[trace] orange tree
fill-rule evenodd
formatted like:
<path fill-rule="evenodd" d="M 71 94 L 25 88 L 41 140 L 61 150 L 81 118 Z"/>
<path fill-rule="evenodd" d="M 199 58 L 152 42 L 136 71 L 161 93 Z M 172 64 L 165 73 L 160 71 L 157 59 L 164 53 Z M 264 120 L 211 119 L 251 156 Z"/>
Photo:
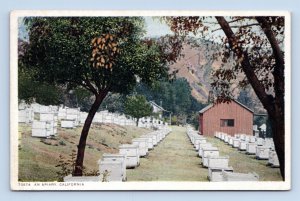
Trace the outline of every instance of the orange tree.
<path fill-rule="evenodd" d="M 71 88 L 80 87 L 90 92 L 96 97 L 90 109 L 82 129 L 77 153 L 76 164 L 73 176 L 81 176 L 82 174 L 86 142 L 90 127 L 95 114 L 102 102 L 109 92 L 123 93 L 127 93 L 134 87 L 138 80 L 148 83 L 168 76 L 168 69 L 161 50 L 156 43 L 149 45 L 143 41 L 144 25 L 144 19 L 140 17 L 33 17 L 24 19 L 29 35 L 29 40 L 25 48 L 23 56 L 19 59 L 19 68 L 27 68 L 34 72 L 34 79 L 54 85 L 61 85 Z"/>
<path fill-rule="evenodd" d="M 222 63 L 220 68 L 214 72 L 214 80 L 212 83 L 213 90 L 217 93 L 218 101 L 229 101 L 233 97 L 231 89 L 233 82 L 239 87 L 251 86 L 267 112 L 271 123 L 272 130 L 275 147 L 279 159 L 281 174 L 284 180 L 285 174 L 285 137 L 284 104 L 285 89 L 284 78 L 284 69 L 285 65 L 284 56 L 284 45 L 285 21 L 284 17 L 280 16 L 253 17 L 249 16 L 241 17 L 225 17 L 221 16 L 211 17 L 191 16 L 189 17 L 163 17 L 173 31 L 178 35 L 199 34 L 205 38 L 214 42 L 222 46 L 218 51 L 214 51 L 210 56 L 219 59 Z M 244 79 L 240 80 L 237 79 L 238 74 L 243 74 Z"/>

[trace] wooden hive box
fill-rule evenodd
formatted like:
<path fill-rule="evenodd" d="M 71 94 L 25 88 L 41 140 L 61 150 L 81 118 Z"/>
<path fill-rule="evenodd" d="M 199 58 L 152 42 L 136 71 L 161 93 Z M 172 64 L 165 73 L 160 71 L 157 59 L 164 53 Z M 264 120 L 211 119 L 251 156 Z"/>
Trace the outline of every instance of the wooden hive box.
<path fill-rule="evenodd" d="M 207 147 L 209 148 L 204 148 L 203 151 L 202 160 L 202 164 L 204 167 L 208 167 L 208 159 L 211 157 L 215 156 L 219 156 L 219 152 L 218 148 L 214 147 Z"/>
<path fill-rule="evenodd" d="M 223 171 L 222 173 L 223 177 L 223 181 L 259 181 L 259 176 L 255 173 L 246 173 L 248 174 L 242 173 L 236 173 Z"/>
<path fill-rule="evenodd" d="M 127 156 L 126 157 L 126 168 L 134 168 L 138 166 L 139 164 L 139 149 L 137 145 L 131 144 L 123 144 L 119 146 L 119 154 Z"/>
<path fill-rule="evenodd" d="M 268 160 L 269 158 L 269 152 L 270 148 L 269 147 L 261 146 L 257 146 L 256 149 L 256 158 L 259 159 Z"/>
<path fill-rule="evenodd" d="M 238 149 L 242 151 L 245 151 L 246 149 L 247 141 L 240 141 L 240 143 Z"/>
<path fill-rule="evenodd" d="M 246 146 L 246 154 L 253 155 L 251 154 L 256 154 L 256 150 L 257 144 L 255 143 L 247 143 Z"/>
<path fill-rule="evenodd" d="M 212 156 L 208 158 L 208 168 L 212 167 L 213 168 L 220 168 L 225 169 L 223 168 L 228 168 L 229 160 L 229 156 Z"/>
<path fill-rule="evenodd" d="M 110 154 L 104 153 L 102 156 L 102 160 L 105 161 L 118 161 L 122 162 L 122 169 L 123 179 L 121 180 L 125 181 L 127 180 L 126 175 L 126 156 L 121 154 Z M 98 161 L 98 165 L 100 162 L 101 161 Z"/>
<path fill-rule="evenodd" d="M 201 144 L 200 145 L 199 152 L 198 153 L 199 157 L 202 157 L 203 155 L 203 149 L 212 147 L 212 144 L 210 143 L 203 143 Z"/>
<path fill-rule="evenodd" d="M 124 176 L 123 173 L 123 163 L 120 161 L 107 161 L 101 160 L 99 163 L 99 169 L 100 175 L 107 175 L 106 177 L 106 181 L 123 181 Z M 108 172 L 108 176 L 107 174 Z"/>
<path fill-rule="evenodd" d="M 222 172 L 224 171 L 229 172 L 233 172 L 233 168 L 231 167 L 224 168 L 214 167 L 209 167 L 208 170 L 209 171 L 208 176 L 209 181 L 214 182 L 222 182 L 223 180 L 223 176 Z"/>

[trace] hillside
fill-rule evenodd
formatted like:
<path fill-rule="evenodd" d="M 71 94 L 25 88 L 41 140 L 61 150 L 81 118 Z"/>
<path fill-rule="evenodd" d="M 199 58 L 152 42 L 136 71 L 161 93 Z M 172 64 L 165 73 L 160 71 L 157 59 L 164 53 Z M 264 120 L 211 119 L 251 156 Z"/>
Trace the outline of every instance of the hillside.
<path fill-rule="evenodd" d="M 31 125 L 19 124 L 19 181 L 57 181 L 57 176 L 56 172 L 60 170 L 56 166 L 59 160 L 59 155 L 62 155 L 66 159 L 70 159 L 71 150 L 77 150 L 76 146 L 79 141 L 80 134 L 82 127 L 79 127 L 75 129 L 70 129 L 58 128 L 59 135 L 52 139 L 35 138 L 31 137 Z M 125 127 L 112 124 L 100 124 L 92 126 L 88 137 L 84 163 L 88 171 L 98 170 L 97 161 L 101 158 L 103 153 L 118 153 L 118 145 L 125 143 L 131 143 L 131 139 L 152 131 L 144 128 L 138 128 L 134 126 L 127 126 Z"/>
<path fill-rule="evenodd" d="M 217 59 L 212 59 L 211 56 L 220 46 L 210 43 L 212 42 L 202 41 L 198 47 L 194 47 L 188 44 L 184 44 L 182 51 L 183 56 L 179 58 L 177 62 L 171 65 L 170 69 L 171 71 L 178 70 L 177 77 L 182 77 L 186 78 L 190 85 L 192 89 L 192 95 L 199 101 L 203 103 L 207 102 L 208 95 L 211 88 L 210 84 L 212 81 L 211 73 L 217 69 L 221 67 L 221 61 Z M 232 92 L 237 100 L 239 98 L 242 103 L 253 109 L 255 113 L 265 113 L 263 107 L 253 90 L 250 86 L 245 89 L 241 89 L 233 87 L 235 90 Z M 236 78 L 240 80 L 244 79 L 245 74 L 241 73 Z M 227 65 L 230 65 L 230 60 Z M 242 97 L 240 97 L 242 92 Z"/>

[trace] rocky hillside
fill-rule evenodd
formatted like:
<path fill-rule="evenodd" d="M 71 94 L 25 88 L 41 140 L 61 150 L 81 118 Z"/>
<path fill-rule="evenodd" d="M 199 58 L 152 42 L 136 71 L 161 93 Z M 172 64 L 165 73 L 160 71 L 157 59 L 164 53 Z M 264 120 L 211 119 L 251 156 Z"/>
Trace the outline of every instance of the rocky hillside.
<path fill-rule="evenodd" d="M 192 95 L 199 101 L 203 103 L 207 103 L 208 94 L 211 89 L 210 84 L 212 80 L 211 75 L 212 71 L 218 69 L 221 65 L 221 61 L 217 59 L 213 60 L 210 55 L 220 47 L 220 46 L 210 43 L 212 42 L 202 41 L 200 47 L 192 47 L 191 45 L 185 44 L 183 47 L 182 53 L 183 55 L 175 64 L 171 65 L 171 71 L 178 70 L 177 77 L 183 77 L 187 79 L 192 89 Z M 248 100 L 243 103 L 255 111 L 255 113 L 266 113 L 251 87 L 249 87 L 245 90 L 237 89 L 233 92 L 237 100 L 241 96 L 243 96 L 241 101 Z M 245 75 L 240 73 L 239 79 L 243 79 Z"/>

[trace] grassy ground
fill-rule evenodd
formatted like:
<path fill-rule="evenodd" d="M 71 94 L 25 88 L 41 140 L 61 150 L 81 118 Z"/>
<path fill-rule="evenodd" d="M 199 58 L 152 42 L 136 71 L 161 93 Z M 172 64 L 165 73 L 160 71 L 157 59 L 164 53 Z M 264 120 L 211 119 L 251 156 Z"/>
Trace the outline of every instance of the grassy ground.
<path fill-rule="evenodd" d="M 201 161 L 196 152 L 193 146 L 190 142 L 186 134 L 185 135 L 186 129 L 183 127 L 172 127 L 173 131 L 161 142 L 152 150 L 146 158 L 140 158 L 140 166 L 134 169 L 130 169 L 126 171 L 128 181 L 207 181 L 207 176 L 208 170 L 200 167 L 202 167 L 200 164 Z"/>
<path fill-rule="evenodd" d="M 208 169 L 199 164 L 203 161 L 197 156 L 197 153 L 187 137 L 185 128 L 181 127 L 173 127 L 173 131 L 156 147 L 151 151 L 147 157 L 140 160 L 140 166 L 135 169 L 127 170 L 127 180 L 130 181 L 207 181 Z M 208 141 L 220 149 L 220 155 L 230 155 L 230 160 L 229 165 L 233 167 L 235 172 L 247 173 L 250 172 L 256 172 L 260 177 L 260 181 L 280 181 L 281 179 L 279 168 L 273 168 L 266 166 L 267 161 L 263 160 L 257 160 L 252 156 L 247 155 L 243 152 L 240 152 L 234 149 L 217 139 L 208 137 Z"/>
<path fill-rule="evenodd" d="M 219 148 L 220 154 L 221 155 L 227 155 L 230 157 L 229 162 L 229 166 L 233 166 L 234 172 L 246 173 L 250 172 L 254 172 L 258 174 L 259 176 L 259 180 L 262 181 L 282 181 L 279 168 L 272 168 L 268 166 L 267 165 L 268 160 L 257 160 L 255 159 L 255 155 L 247 155 L 246 156 L 245 151 L 238 151 L 237 149 L 225 144 L 224 142 L 216 138 L 209 137 L 208 140 L 210 142 L 215 146 Z"/>
<path fill-rule="evenodd" d="M 139 167 L 127 170 L 127 181 L 207 181 L 208 170 L 200 165 L 201 160 L 188 138 L 184 127 L 172 127 L 173 131 L 149 153 L 147 157 L 141 158 Z M 59 154 L 69 159 L 69 154 L 76 149 L 82 127 L 74 129 L 66 129 L 58 128 L 59 135 L 53 139 L 42 140 L 38 138 L 31 137 L 31 127 L 20 123 L 19 128 L 19 181 L 56 181 L 58 168 L 54 166 L 58 164 Z M 129 126 L 125 127 L 109 124 L 104 124 L 100 125 L 93 125 L 91 129 L 87 142 L 84 165 L 90 170 L 98 170 L 97 161 L 101 158 L 103 153 L 117 153 L 119 144 L 126 143 L 131 143 L 131 139 L 151 131 L 148 130 Z M 230 160 L 229 165 L 233 167 L 235 172 L 247 173 L 250 172 L 256 172 L 260 177 L 260 181 L 280 181 L 281 179 L 279 168 L 273 168 L 266 166 L 267 161 L 263 160 L 257 160 L 252 156 L 247 155 L 243 152 L 237 151 L 216 138 L 208 137 L 208 141 L 220 149 L 220 155 L 230 155 Z"/>
<path fill-rule="evenodd" d="M 70 158 L 69 156 L 72 150 L 77 150 L 76 147 L 79 141 L 80 134 L 82 127 L 79 127 L 75 129 L 68 129 L 58 128 L 58 136 L 52 139 L 31 138 L 31 128 L 29 125 L 19 124 L 19 181 L 54 181 L 58 179 L 56 173 L 59 169 L 55 167 L 58 163 L 59 155 L 61 155 L 65 158 Z M 118 153 L 118 146 L 123 143 L 131 143 L 131 139 L 143 134 L 150 132 L 149 130 L 130 126 L 124 127 L 111 124 L 92 125 L 88 138 L 84 164 L 88 170 L 98 170 L 97 161 L 101 158 L 103 153 Z"/>

